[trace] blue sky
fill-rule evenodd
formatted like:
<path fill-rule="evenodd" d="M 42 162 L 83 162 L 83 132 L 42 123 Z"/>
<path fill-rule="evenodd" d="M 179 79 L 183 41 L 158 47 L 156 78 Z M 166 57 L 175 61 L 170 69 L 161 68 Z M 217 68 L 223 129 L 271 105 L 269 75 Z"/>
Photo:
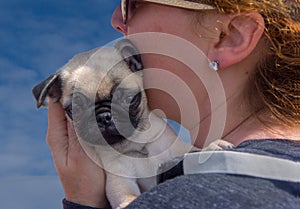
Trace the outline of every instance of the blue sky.
<path fill-rule="evenodd" d="M 110 18 L 114 9 L 118 4 L 119 0 L 83 0 L 79 1 L 69 0 L 12 0 L 8 1 L 0 1 L 0 135 L 1 144 L 0 149 L 0 208 L 19 209 L 48 209 L 61 208 L 61 201 L 64 195 L 54 167 L 50 152 L 45 140 L 47 124 L 47 109 L 36 110 L 35 102 L 31 92 L 32 87 L 65 64 L 72 56 L 80 52 L 104 45 L 123 36 L 111 27 Z"/>
<path fill-rule="evenodd" d="M 79 1 L 69 0 L 12 0 L 8 1 L 0 1 L 0 121 L 0 208 L 19 209 L 46 209 L 61 208 L 61 200 L 64 196 L 45 139 L 47 123 L 47 109 L 37 110 L 31 91 L 33 86 L 54 72 L 75 54 L 103 45 L 122 36 L 110 26 L 110 18 L 113 11 L 119 2 L 115 0 L 83 0 Z"/>

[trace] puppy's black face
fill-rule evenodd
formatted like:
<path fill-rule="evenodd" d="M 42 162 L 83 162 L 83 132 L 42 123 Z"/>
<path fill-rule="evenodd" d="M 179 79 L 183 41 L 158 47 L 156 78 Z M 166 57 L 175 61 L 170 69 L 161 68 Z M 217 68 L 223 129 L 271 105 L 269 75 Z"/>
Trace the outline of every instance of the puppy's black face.
<path fill-rule="evenodd" d="M 111 94 L 104 98 L 97 95 L 95 99 L 88 98 L 87 96 L 79 92 L 74 93 L 72 97 L 72 103 L 65 107 L 65 110 L 68 116 L 73 120 L 76 125 L 77 131 L 81 138 L 90 143 L 95 144 L 106 144 L 112 145 L 123 141 L 131 137 L 135 130 L 142 130 L 144 121 L 143 114 L 146 107 L 146 103 L 143 103 L 143 93 L 140 89 L 118 88 L 117 87 L 112 89 Z M 97 131 L 92 129 L 95 128 L 95 122 L 97 126 Z M 99 130 L 101 134 L 97 133 Z"/>

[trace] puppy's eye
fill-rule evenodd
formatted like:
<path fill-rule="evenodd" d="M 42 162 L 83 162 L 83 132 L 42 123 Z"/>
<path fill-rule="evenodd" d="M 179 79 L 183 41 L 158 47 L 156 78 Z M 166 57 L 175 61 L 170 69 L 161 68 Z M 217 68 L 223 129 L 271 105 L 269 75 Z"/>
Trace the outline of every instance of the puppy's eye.
<path fill-rule="evenodd" d="M 72 104 L 71 104 L 65 108 L 66 115 L 67 114 L 70 118 L 72 120 L 73 120 L 72 111 Z"/>
<path fill-rule="evenodd" d="M 130 109 L 134 109 L 138 108 L 138 107 L 140 104 L 142 99 L 142 95 L 140 91 L 139 93 L 134 96 L 131 98 L 131 102 L 129 103 L 130 107 Z"/>
<path fill-rule="evenodd" d="M 126 97 L 124 102 L 125 102 L 126 105 L 130 105 L 132 102 L 134 98 L 134 97 L 135 96 L 131 95 L 127 97 Z"/>

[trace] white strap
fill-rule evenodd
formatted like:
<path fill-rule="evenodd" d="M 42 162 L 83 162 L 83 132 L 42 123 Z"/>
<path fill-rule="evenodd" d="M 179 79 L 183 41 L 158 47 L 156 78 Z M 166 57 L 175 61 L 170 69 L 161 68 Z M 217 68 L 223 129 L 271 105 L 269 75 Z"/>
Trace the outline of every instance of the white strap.
<path fill-rule="evenodd" d="M 238 152 L 230 151 L 201 151 L 203 152 L 190 153 L 186 154 L 183 162 L 184 174 L 209 173 L 213 173 L 234 174 L 251 176 L 265 178 L 270 179 L 287 181 L 296 182 L 300 182 L 300 162 L 278 158 L 262 155 Z"/>

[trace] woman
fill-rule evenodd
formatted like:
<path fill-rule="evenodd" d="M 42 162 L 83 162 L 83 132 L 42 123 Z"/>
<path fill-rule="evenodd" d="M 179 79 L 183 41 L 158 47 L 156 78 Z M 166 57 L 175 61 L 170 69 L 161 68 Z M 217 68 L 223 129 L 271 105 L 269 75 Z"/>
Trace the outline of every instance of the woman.
<path fill-rule="evenodd" d="M 237 151 L 262 154 L 294 161 L 300 161 L 300 86 L 300 9 L 298 0 L 245 0 L 241 1 L 229 0 L 139 0 L 122 1 L 122 7 L 116 8 L 112 18 L 112 25 L 125 36 L 146 32 L 158 32 L 178 37 L 196 46 L 208 58 L 209 62 L 204 70 L 216 70 L 224 89 L 227 116 L 221 138 L 235 144 Z M 182 176 L 166 182 L 143 194 L 127 208 L 296 208 L 300 208 L 300 187 L 298 183 L 281 180 L 274 180 L 236 175 L 214 174 L 196 174 Z M 49 106 L 49 124 L 47 138 L 66 196 L 64 203 L 64 208 L 88 208 L 81 205 L 99 208 L 107 207 L 105 196 L 103 171 L 92 162 L 88 158 L 81 149 L 73 130 L 66 121 L 63 110 L 59 104 L 52 102 Z M 213 113 L 218 110 L 210 104 L 209 92 L 214 90 L 214 85 L 207 87 L 185 64 L 166 56 L 143 54 L 142 58 L 145 68 L 158 68 L 180 77 L 187 85 L 196 98 L 199 114 L 187 121 L 182 121 L 180 112 L 173 99 L 162 91 L 148 89 L 148 93 L 151 109 L 161 109 L 168 118 L 180 122 L 189 129 L 197 147 L 202 147 L 209 139 L 209 132 Z M 151 86 L 160 76 L 148 70 L 145 74 L 145 85 Z M 144 43 L 136 41 L 136 45 L 142 52 Z M 188 105 L 179 107 L 184 110 L 188 109 Z"/>

